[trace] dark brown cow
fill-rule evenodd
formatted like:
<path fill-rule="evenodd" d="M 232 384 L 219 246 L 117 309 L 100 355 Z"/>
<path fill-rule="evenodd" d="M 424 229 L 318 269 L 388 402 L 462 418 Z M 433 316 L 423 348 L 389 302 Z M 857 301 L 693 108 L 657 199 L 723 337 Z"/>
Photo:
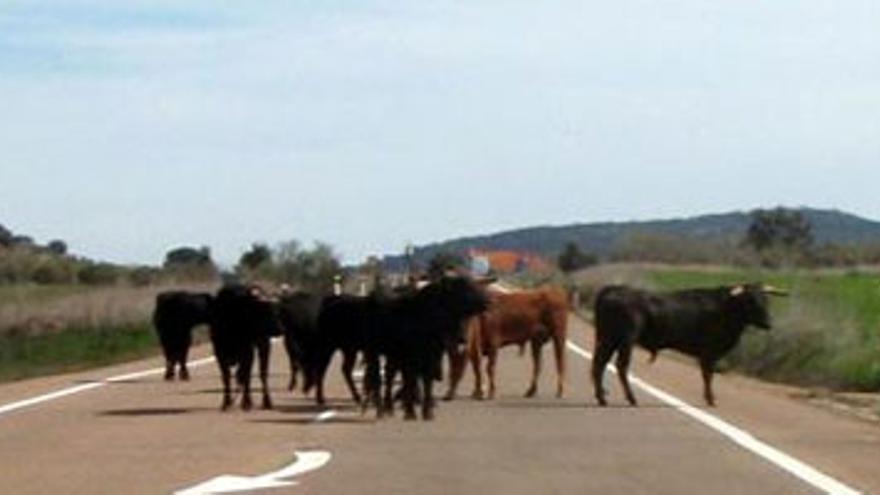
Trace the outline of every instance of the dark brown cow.
<path fill-rule="evenodd" d="M 565 368 L 565 347 L 569 308 L 566 292 L 558 288 L 544 288 L 530 291 L 508 292 L 493 291 L 489 310 L 469 322 L 466 356 L 470 361 L 475 375 L 475 386 L 472 397 L 483 399 L 482 377 L 480 369 L 481 356 L 487 356 L 486 370 L 489 380 L 488 398 L 494 398 L 496 389 L 495 372 L 499 348 L 516 343 L 522 348 L 528 343 L 531 347 L 533 370 L 531 383 L 524 396 L 533 397 L 537 390 L 537 382 L 541 369 L 541 354 L 544 344 L 552 339 L 557 369 L 557 397 L 563 396 Z M 464 367 L 464 360 L 454 358 L 450 378 L 450 388 L 445 399 L 453 398 Z"/>

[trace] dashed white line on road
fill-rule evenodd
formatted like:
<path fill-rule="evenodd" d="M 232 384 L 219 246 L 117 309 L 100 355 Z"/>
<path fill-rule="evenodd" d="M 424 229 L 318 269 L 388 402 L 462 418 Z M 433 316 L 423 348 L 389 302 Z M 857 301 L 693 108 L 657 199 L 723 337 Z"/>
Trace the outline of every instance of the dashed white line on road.
<path fill-rule="evenodd" d="M 706 426 L 720 433 L 741 447 L 757 455 L 814 487 L 827 493 L 846 495 L 855 495 L 861 493 L 856 490 L 833 478 L 756 438 L 751 434 L 715 416 L 688 404 L 682 400 L 630 374 L 631 383 L 657 399 L 669 405 Z M 592 361 L 592 354 L 569 340 L 567 346 L 569 350 L 586 359 Z M 610 366 L 611 371 L 616 373 L 614 367 Z"/>

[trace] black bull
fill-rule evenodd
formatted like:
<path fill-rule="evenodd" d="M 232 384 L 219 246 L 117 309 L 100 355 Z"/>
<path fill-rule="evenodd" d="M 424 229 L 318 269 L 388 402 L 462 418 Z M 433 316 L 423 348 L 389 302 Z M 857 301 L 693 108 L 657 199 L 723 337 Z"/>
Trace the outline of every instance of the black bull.
<path fill-rule="evenodd" d="M 192 331 L 195 326 L 209 323 L 212 295 L 205 293 L 196 293 L 184 291 L 166 291 L 157 295 L 153 319 L 154 326 L 157 332 L 166 362 L 165 380 L 173 380 L 175 373 L 175 366 L 179 367 L 179 377 L 183 380 L 188 380 L 187 358 L 192 341 Z"/>
<path fill-rule="evenodd" d="M 592 373 L 596 399 L 601 406 L 607 405 L 602 380 L 605 368 L 613 355 L 617 354 L 616 363 L 621 384 L 630 405 L 637 405 L 628 380 L 628 370 L 633 346 L 637 344 L 651 352 L 654 358 L 661 349 L 670 348 L 695 357 L 700 365 L 704 386 L 704 399 L 712 407 L 715 403 L 712 387 L 712 378 L 717 362 L 737 345 L 746 327 L 750 325 L 769 330 L 771 325 L 769 316 L 767 295 L 786 295 L 784 291 L 760 284 L 746 284 L 710 289 L 698 289 L 666 293 L 655 293 L 623 286 L 604 287 L 596 297 L 595 308 L 596 345 Z"/>
<path fill-rule="evenodd" d="M 250 391 L 250 380 L 255 350 L 258 354 L 260 376 L 263 394 L 262 406 L 267 409 L 272 407 L 267 380 L 268 376 L 270 337 L 281 334 L 277 305 L 266 298 L 258 288 L 241 285 L 232 285 L 221 288 L 212 304 L 210 334 L 215 356 L 220 369 L 223 383 L 223 410 L 229 408 L 233 402 L 231 390 L 231 368 L 236 367 L 236 379 L 242 391 L 242 408 L 248 411 L 252 406 Z"/>

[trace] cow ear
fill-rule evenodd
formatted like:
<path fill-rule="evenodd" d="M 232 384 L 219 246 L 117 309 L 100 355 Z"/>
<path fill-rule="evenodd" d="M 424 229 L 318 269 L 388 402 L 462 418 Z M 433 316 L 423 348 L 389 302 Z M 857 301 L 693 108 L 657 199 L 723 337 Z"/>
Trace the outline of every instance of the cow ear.
<path fill-rule="evenodd" d="M 733 297 L 737 297 L 741 295 L 745 292 L 745 287 L 742 285 L 737 285 L 733 287 L 732 287 L 729 294 Z"/>

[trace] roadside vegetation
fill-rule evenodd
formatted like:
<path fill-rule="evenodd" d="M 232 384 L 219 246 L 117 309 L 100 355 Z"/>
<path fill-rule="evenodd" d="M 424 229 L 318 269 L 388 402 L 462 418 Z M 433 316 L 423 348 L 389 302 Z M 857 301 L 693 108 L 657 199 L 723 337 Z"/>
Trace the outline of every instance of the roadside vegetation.
<path fill-rule="evenodd" d="M 317 242 L 313 248 L 304 248 L 296 241 L 289 241 L 272 248 L 258 242 L 245 252 L 232 272 L 224 273 L 218 268 L 207 246 L 180 246 L 169 249 L 160 266 L 129 266 L 89 260 L 69 253 L 65 241 L 53 240 L 42 246 L 28 236 L 17 235 L 0 225 L 0 382 L 103 366 L 158 354 L 160 349 L 151 321 L 156 295 L 161 291 L 175 289 L 212 292 L 224 281 L 238 280 L 322 291 L 328 291 L 341 268 L 338 258 L 329 245 Z M 196 341 L 206 341 L 207 334 L 204 328 L 196 331 Z"/>

